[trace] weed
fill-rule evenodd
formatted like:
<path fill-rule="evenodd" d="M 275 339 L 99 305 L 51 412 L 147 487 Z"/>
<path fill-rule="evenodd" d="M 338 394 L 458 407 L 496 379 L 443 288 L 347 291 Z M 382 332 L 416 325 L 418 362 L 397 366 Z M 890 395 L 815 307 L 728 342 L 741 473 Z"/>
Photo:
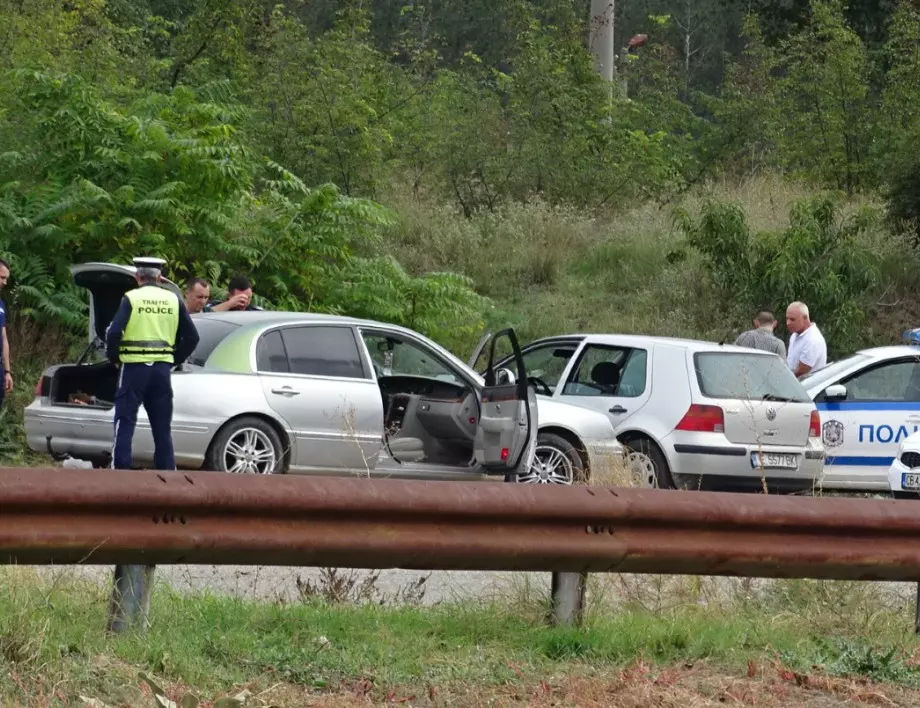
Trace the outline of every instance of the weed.
<path fill-rule="evenodd" d="M 380 590 L 377 585 L 380 577 L 379 571 L 362 575 L 353 569 L 320 568 L 317 581 L 305 580 L 298 575 L 295 579 L 300 601 L 319 599 L 331 604 L 375 602 L 379 604 L 403 604 L 416 605 L 421 604 L 425 594 L 425 584 L 431 574 L 421 576 L 414 581 L 401 585 L 394 593 L 388 594 Z"/>
<path fill-rule="evenodd" d="M 839 637 L 826 638 L 816 637 L 811 651 L 804 654 L 794 651 L 781 653 L 780 658 L 786 665 L 800 668 L 805 671 L 819 670 L 832 676 L 857 677 L 881 683 L 890 682 L 916 686 L 920 686 L 920 668 L 908 662 L 901 647 L 897 646 L 874 646 L 861 637 Z"/>

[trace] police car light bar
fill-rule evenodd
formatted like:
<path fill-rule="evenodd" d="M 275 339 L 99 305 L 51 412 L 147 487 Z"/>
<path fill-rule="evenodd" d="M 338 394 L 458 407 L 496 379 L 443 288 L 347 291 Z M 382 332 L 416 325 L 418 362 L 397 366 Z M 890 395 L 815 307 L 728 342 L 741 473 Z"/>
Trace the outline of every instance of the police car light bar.
<path fill-rule="evenodd" d="M 913 346 L 920 346 L 920 327 L 907 330 L 902 334 L 902 339 L 905 344 Z"/>

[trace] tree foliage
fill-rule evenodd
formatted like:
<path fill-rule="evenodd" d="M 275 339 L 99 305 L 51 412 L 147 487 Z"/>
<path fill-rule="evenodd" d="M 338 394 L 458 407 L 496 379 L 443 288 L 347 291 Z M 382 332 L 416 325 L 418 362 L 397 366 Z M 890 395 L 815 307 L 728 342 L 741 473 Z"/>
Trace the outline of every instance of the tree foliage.
<path fill-rule="evenodd" d="M 789 227 L 777 232 L 752 232 L 740 206 L 729 203 L 709 202 L 704 205 L 699 216 L 695 217 L 682 210 L 676 211 L 676 223 L 686 236 L 688 244 L 702 255 L 710 278 L 732 304 L 741 322 L 759 308 L 768 307 L 781 312 L 789 302 L 801 300 L 806 302 L 829 342 L 838 350 L 857 339 L 865 314 L 860 306 L 865 294 L 878 284 L 879 270 L 874 254 L 866 248 L 865 233 L 877 226 L 878 214 L 868 208 L 846 218 L 840 213 L 839 199 L 826 194 L 796 203 L 791 209 Z"/>
<path fill-rule="evenodd" d="M 81 295 L 71 287 L 67 265 L 76 260 L 125 260 L 142 250 L 169 258 L 175 277 L 205 274 L 220 288 L 236 271 L 252 274 L 260 297 L 273 306 L 379 316 L 449 338 L 468 336 L 488 314 L 489 306 L 460 274 L 409 272 L 384 255 L 379 236 L 392 217 L 383 206 L 396 194 L 449 205 L 468 216 L 533 199 L 594 210 L 618 210 L 653 197 L 662 201 L 710 177 L 774 169 L 823 189 L 887 195 L 895 222 L 920 225 L 920 163 L 913 150 L 920 136 L 920 14 L 912 2 L 716 0 L 641 0 L 616 4 L 617 85 L 605 86 L 586 47 L 589 2 L 556 0 L 372 0 L 281 0 L 72 0 L 0 0 L 0 249 L 14 261 L 14 283 L 20 309 L 81 326 Z M 821 263 L 846 228 L 824 225 L 813 206 L 797 216 L 795 231 L 773 239 L 747 236 L 758 244 L 770 242 L 775 263 L 808 256 L 807 241 Z M 807 281 L 754 268 L 749 252 L 737 266 L 744 282 L 713 266 L 742 300 L 767 294 L 749 292 L 752 271 L 779 294 L 801 297 Z M 638 31 L 650 35 L 647 44 L 629 52 L 621 48 Z M 849 296 L 814 292 L 825 303 Z"/>
<path fill-rule="evenodd" d="M 75 75 L 19 69 L 12 78 L 6 113 L 0 127 L 6 143 L 18 149 L 0 154 L 0 250 L 9 254 L 16 279 L 17 306 L 29 314 L 55 317 L 75 327 L 83 323 L 81 300 L 67 282 L 70 263 L 96 260 L 126 262 L 139 253 L 153 253 L 168 259 L 173 277 L 205 275 L 220 284 L 237 272 L 250 274 L 261 302 L 270 307 L 292 310 L 306 309 L 380 317 L 444 335 L 479 326 L 486 302 L 471 292 L 468 281 L 449 273 L 411 277 L 389 260 L 375 254 L 380 229 L 393 219 L 386 209 L 370 200 L 348 197 L 332 184 L 311 188 L 287 169 L 256 154 L 243 143 L 237 126 L 246 114 L 222 84 L 195 90 L 181 86 L 169 93 L 149 93 L 124 108 L 102 98 L 92 85 Z"/>

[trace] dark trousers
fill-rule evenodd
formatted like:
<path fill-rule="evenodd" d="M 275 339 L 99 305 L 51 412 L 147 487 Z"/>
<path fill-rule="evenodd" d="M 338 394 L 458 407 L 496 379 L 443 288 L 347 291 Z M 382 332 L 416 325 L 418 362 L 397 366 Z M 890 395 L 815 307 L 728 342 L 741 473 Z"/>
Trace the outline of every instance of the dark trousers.
<path fill-rule="evenodd" d="M 112 465 L 114 469 L 130 469 L 132 462 L 132 442 L 136 426 L 138 409 L 143 405 L 148 416 L 155 448 L 155 469 L 176 470 L 171 430 L 171 423 L 173 411 L 173 396 L 170 374 L 172 365 L 165 362 L 149 363 L 130 363 L 122 364 L 119 386 L 116 393 L 114 414 L 115 436 Z"/>

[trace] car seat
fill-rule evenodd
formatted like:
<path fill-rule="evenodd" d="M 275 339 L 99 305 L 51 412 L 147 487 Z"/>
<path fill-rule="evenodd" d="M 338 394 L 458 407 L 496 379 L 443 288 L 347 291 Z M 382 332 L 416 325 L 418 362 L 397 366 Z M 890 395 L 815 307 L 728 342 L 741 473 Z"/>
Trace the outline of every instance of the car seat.
<path fill-rule="evenodd" d="M 603 361 L 595 365 L 591 371 L 591 379 L 593 383 L 599 387 L 604 395 L 616 395 L 620 380 L 621 373 L 619 366 L 611 362 Z"/>

